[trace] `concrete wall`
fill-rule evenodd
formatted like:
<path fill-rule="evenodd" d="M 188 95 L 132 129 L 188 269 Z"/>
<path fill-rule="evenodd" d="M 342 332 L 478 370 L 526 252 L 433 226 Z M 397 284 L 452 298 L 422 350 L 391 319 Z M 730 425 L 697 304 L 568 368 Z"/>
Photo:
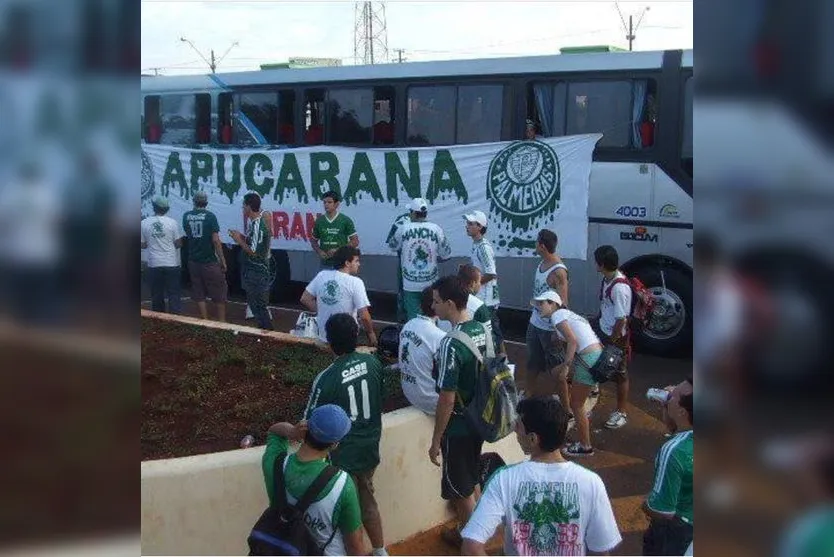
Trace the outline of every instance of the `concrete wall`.
<path fill-rule="evenodd" d="M 252 526 L 267 504 L 260 465 L 264 447 L 174 459 L 143 462 L 141 470 L 142 500 L 142 554 L 149 555 L 243 555 L 247 553 L 246 538 Z M 383 432 L 381 444 L 381 463 L 376 473 L 375 484 L 387 544 L 400 541 L 451 518 L 451 513 L 440 495 L 440 469 L 429 461 L 428 452 L 434 419 L 410 407 L 383 415 Z M 513 434 L 498 443 L 484 445 L 484 452 L 497 452 L 510 464 L 524 459 Z"/>

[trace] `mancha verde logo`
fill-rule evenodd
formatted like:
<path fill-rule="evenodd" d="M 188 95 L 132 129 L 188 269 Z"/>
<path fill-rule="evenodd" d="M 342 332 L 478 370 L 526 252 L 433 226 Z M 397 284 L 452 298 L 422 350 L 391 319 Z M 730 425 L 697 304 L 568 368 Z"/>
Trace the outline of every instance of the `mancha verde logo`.
<path fill-rule="evenodd" d="M 487 178 L 487 197 L 490 202 L 491 211 L 505 221 L 511 223 L 512 230 L 527 229 L 539 218 L 556 210 L 559 206 L 561 195 L 561 185 L 560 164 L 555 151 L 548 145 L 539 141 L 518 141 L 508 146 L 498 153 L 491 162 Z"/>
<path fill-rule="evenodd" d="M 146 153 L 142 150 L 141 157 L 141 198 L 143 202 L 150 199 L 155 194 L 155 181 L 154 170 L 150 160 Z"/>

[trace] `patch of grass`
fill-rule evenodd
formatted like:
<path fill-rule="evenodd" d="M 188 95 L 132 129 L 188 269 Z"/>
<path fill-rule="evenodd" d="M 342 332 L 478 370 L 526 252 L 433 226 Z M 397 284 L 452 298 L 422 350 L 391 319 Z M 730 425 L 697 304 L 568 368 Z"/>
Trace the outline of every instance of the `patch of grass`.
<path fill-rule="evenodd" d="M 248 361 L 248 357 L 246 353 L 242 348 L 235 346 L 222 346 L 218 352 L 216 363 L 218 366 L 227 365 L 237 365 L 241 364 L 246 365 Z"/>
<path fill-rule="evenodd" d="M 284 383 L 289 386 L 300 385 L 311 385 L 316 376 L 321 370 L 313 369 L 309 367 L 295 366 L 286 368 L 280 372 L 280 376 Z"/>

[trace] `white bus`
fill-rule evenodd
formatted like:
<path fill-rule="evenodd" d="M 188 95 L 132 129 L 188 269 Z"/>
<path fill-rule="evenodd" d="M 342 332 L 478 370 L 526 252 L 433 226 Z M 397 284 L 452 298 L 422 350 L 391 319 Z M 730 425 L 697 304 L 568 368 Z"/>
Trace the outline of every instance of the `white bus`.
<path fill-rule="evenodd" d="M 656 295 L 659 303 L 650 327 L 636 339 L 641 347 L 658 354 L 686 354 L 692 343 L 692 167 L 692 51 L 594 52 L 578 49 L 569 53 L 545 56 L 299 69 L 278 69 L 197 76 L 142 77 L 142 142 L 230 149 L 258 146 L 288 148 L 312 145 L 332 145 L 365 148 L 454 145 L 523 139 L 526 119 L 535 121 L 538 135 L 547 137 L 600 132 L 604 135 L 595 149 L 590 182 L 587 260 L 569 260 L 572 307 L 581 313 L 592 314 L 598 311 L 600 282 L 593 260 L 593 249 L 606 243 L 616 247 L 625 273 L 638 276 Z M 498 259 L 502 307 L 527 311 L 536 261 L 532 257 Z M 273 290 L 280 293 L 288 281 L 310 281 L 318 269 L 318 260 L 311 251 L 275 251 L 279 267 Z M 371 291 L 395 293 L 395 256 L 363 256 L 363 277 Z M 475 118 L 469 109 L 464 123 L 459 117 L 459 108 L 477 101 L 482 107 Z M 452 272 L 461 259 L 446 262 L 444 271 Z M 390 223 L 380 223 L 380 234 L 385 234 Z"/>

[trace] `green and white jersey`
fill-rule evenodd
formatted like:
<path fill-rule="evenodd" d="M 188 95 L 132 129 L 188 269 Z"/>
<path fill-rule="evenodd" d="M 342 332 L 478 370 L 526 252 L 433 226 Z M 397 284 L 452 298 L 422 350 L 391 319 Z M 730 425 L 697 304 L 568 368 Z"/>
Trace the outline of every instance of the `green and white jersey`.
<path fill-rule="evenodd" d="M 305 414 L 305 419 L 309 419 L 313 409 L 326 404 L 335 404 L 343 408 L 352 421 L 351 430 L 331 454 L 331 461 L 338 467 L 351 473 L 365 472 L 379 465 L 379 445 L 382 427 L 381 423 L 383 390 L 382 381 L 383 373 L 381 361 L 373 355 L 354 352 L 339 357 L 315 378 Z"/>
<path fill-rule="evenodd" d="M 338 212 L 332 220 L 325 214 L 319 216 L 316 220 L 313 227 L 312 236 L 319 241 L 319 247 L 324 251 L 334 250 L 347 245 L 350 237 L 357 234 L 353 221 L 348 217 Z M 328 258 L 324 261 L 328 264 L 332 264 L 331 258 Z"/>
<path fill-rule="evenodd" d="M 471 401 L 474 394 L 476 378 L 480 370 L 478 362 L 474 354 L 462 343 L 458 340 L 447 336 L 441 342 L 436 355 L 437 381 L 437 391 L 457 391 L 464 407 Z M 487 338 L 487 332 L 482 324 L 471 320 L 455 326 L 455 330 L 459 330 L 471 337 L 483 356 L 486 356 Z M 465 417 L 460 413 L 464 408 L 457 402 L 445 433 L 449 436 L 473 434 Z"/>
<path fill-rule="evenodd" d="M 489 334 L 492 334 L 492 324 L 490 311 L 484 302 L 476 296 L 470 294 L 467 301 L 467 312 L 471 320 L 475 321 L 481 324 Z M 446 332 L 450 332 L 453 328 L 450 322 L 445 320 L 437 320 L 437 327 Z"/>
<path fill-rule="evenodd" d="M 806 514 L 791 524 L 778 552 L 778 557 L 829 557 L 834 555 L 834 507 L 829 505 L 818 508 Z"/>
<path fill-rule="evenodd" d="M 270 245 L 271 241 L 268 228 L 261 215 L 255 219 L 249 222 L 246 241 L 250 249 L 254 251 L 254 256 L 244 252 L 244 265 L 250 268 L 261 270 L 268 270 L 268 263 L 270 256 Z"/>
<path fill-rule="evenodd" d="M 496 275 L 496 278 L 481 286 L 477 296 L 489 307 L 498 307 L 500 300 L 498 287 L 497 270 L 495 256 L 493 246 L 486 238 L 482 238 L 481 240 L 474 242 L 471 252 L 471 263 L 480 270 L 482 274 L 491 274 Z"/>
<path fill-rule="evenodd" d="M 213 233 L 219 233 L 219 225 L 216 216 L 208 210 L 199 208 L 186 212 L 183 216 L 183 221 L 182 225 L 187 239 L 188 253 L 189 260 L 199 263 L 213 263 L 218 261 L 213 242 Z"/>
<path fill-rule="evenodd" d="M 407 222 L 410 222 L 410 211 L 400 215 L 394 220 L 386 238 L 386 244 L 390 247 L 394 246 L 393 241 L 397 231 L 400 227 L 402 225 Z"/>
<path fill-rule="evenodd" d="M 325 549 L 324 555 L 346 555 L 343 534 L 354 532 L 362 526 L 361 512 L 357 489 L 352 478 L 343 471 L 339 471 L 328 483 L 305 513 L 304 521 L 313 537 L 320 547 L 332 539 Z M 284 460 L 284 479 L 288 503 L 295 503 L 323 470 L 327 464 L 324 459 L 306 462 L 299 461 L 293 453 Z M 275 503 L 275 491 L 273 469 L 276 458 L 288 453 L 289 447 L 287 439 L 271 432 L 267 437 L 267 443 L 262 459 L 262 470 L 270 505 Z"/>
<path fill-rule="evenodd" d="M 545 261 L 541 261 L 537 266 L 535 271 L 532 298 L 552 289 L 547 280 L 551 273 L 559 269 L 565 269 L 567 272 L 567 267 L 562 263 L 557 263 L 544 269 L 542 267 Z M 540 315 L 536 307 L 532 307 L 530 323 L 536 327 L 543 330 L 551 330 L 552 327 L 549 321 Z"/>
<path fill-rule="evenodd" d="M 693 524 L 693 455 L 694 451 L 693 432 L 689 430 L 676 434 L 663 445 L 655 460 L 655 477 L 652 490 L 647 499 L 647 505 L 651 510 L 662 513 L 672 513 L 688 524 Z"/>
<path fill-rule="evenodd" d="M 423 222 L 407 222 L 398 227 L 390 246 L 395 251 L 400 251 L 401 260 L 400 265 L 404 291 L 413 292 L 420 292 L 439 278 L 438 261 L 448 259 L 451 255 L 451 249 L 444 232 L 440 226 L 434 223 L 422 221 Z"/>

